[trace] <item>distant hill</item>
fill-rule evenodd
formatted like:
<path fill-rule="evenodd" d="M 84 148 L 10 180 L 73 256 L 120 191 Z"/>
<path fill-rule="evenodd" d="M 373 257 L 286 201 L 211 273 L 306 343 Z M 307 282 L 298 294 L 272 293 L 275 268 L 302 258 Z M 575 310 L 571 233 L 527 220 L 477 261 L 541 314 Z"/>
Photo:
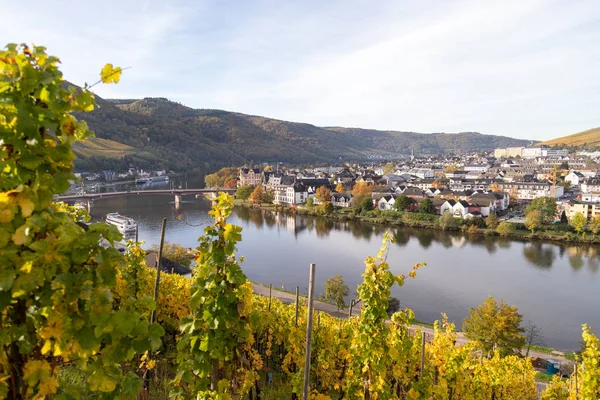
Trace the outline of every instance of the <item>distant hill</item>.
<path fill-rule="evenodd" d="M 540 143 L 542 145 L 554 146 L 559 145 L 563 145 L 571 147 L 583 146 L 588 147 L 593 147 L 600 146 L 600 128 L 593 128 L 581 132 L 566 136 L 560 138 L 554 139 Z"/>
<path fill-rule="evenodd" d="M 500 136 L 486 135 L 471 132 L 454 134 L 436 133 L 429 134 L 334 127 L 325 128 L 303 123 L 288 122 L 269 118 L 219 110 L 193 109 L 163 98 L 147 98 L 139 100 L 108 100 L 97 98 L 98 107 L 93 112 L 77 115 L 87 122 L 98 138 L 106 140 L 85 144 L 77 150 L 80 157 L 76 162 L 78 169 L 118 168 L 133 164 L 145 168 L 163 168 L 176 171 L 188 171 L 207 172 L 223 166 L 238 165 L 251 161 L 258 162 L 271 162 L 280 161 L 300 163 L 334 162 L 340 160 L 356 160 L 375 153 L 384 155 L 409 154 L 413 147 L 416 154 L 439 154 L 451 152 L 467 152 L 492 149 L 496 147 L 519 146 L 527 145 L 529 141 Z"/>
<path fill-rule="evenodd" d="M 99 138 L 98 136 L 81 142 L 76 142 L 73 146 L 73 150 L 76 155 L 83 158 L 96 156 L 100 155 L 109 158 L 121 158 L 127 155 L 135 154 L 139 151 L 134 147 L 117 142 L 113 140 Z"/>

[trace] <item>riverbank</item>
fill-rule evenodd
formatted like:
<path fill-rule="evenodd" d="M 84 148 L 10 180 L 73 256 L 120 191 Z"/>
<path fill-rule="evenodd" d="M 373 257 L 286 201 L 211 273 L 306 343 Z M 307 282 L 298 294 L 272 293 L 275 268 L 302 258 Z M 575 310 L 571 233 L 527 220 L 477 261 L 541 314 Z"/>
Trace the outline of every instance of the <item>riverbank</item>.
<path fill-rule="evenodd" d="M 485 220 L 476 217 L 469 220 L 454 219 L 454 223 L 450 226 L 443 227 L 440 223 L 440 216 L 436 214 L 428 214 L 416 212 L 382 211 L 377 209 L 364 213 L 357 213 L 351 208 L 337 208 L 329 213 L 322 213 L 318 206 L 311 209 L 303 206 L 292 207 L 270 204 L 263 204 L 259 205 L 236 199 L 233 205 L 268 211 L 281 212 L 290 215 L 305 215 L 325 218 L 335 221 L 358 221 L 366 223 L 383 225 L 391 227 L 407 227 L 438 230 L 450 232 L 460 232 L 470 235 L 478 235 L 493 236 L 517 240 L 580 244 L 600 244 L 600 235 L 589 232 L 578 234 L 565 230 L 565 225 L 553 226 L 555 230 L 538 231 L 533 233 L 524 229 L 524 225 L 519 223 L 509 223 L 513 225 L 515 230 L 499 234 L 496 230 L 485 227 Z"/>

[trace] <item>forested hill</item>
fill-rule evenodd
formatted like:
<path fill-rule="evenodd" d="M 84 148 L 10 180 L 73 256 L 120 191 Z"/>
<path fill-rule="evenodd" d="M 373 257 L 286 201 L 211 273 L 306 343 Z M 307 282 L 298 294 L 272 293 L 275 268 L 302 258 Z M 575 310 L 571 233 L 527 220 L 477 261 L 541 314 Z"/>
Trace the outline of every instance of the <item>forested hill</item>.
<path fill-rule="evenodd" d="M 459 151 L 491 150 L 496 147 L 526 145 L 528 141 L 499 136 L 470 133 L 446 134 L 441 133 L 427 134 L 333 127 L 326 128 L 219 110 L 193 109 L 163 98 L 147 98 L 140 100 L 105 100 L 97 97 L 98 107 L 93 112 L 80 115 L 104 142 L 79 145 L 75 150 L 78 155 L 77 166 L 81 169 L 109 169 L 132 163 L 142 167 L 163 168 L 178 171 L 200 170 L 205 171 L 228 165 L 239 165 L 252 160 L 256 162 L 281 161 L 299 163 L 330 162 L 334 160 L 360 159 L 367 154 L 409 153 L 412 146 L 417 154 L 435 154 Z M 114 152 L 101 151 L 112 142 L 123 150 Z"/>

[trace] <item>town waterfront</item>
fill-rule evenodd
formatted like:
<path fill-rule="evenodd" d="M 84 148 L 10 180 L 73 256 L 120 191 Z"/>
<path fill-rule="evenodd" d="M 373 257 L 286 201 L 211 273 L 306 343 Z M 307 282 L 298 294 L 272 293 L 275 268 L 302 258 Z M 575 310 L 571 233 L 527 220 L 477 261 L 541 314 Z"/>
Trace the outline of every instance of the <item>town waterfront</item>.
<path fill-rule="evenodd" d="M 543 330 L 546 345 L 563 350 L 578 350 L 581 337 L 581 324 L 585 323 L 600 330 L 600 314 L 597 310 L 600 303 L 598 246 L 588 246 L 509 240 L 481 235 L 473 236 L 434 230 L 403 228 L 392 228 L 392 234 L 397 242 L 391 245 L 388 260 L 394 274 L 407 273 L 414 264 L 423 261 L 429 266 L 419 270 L 417 279 L 408 281 L 403 288 L 396 287 L 392 294 L 399 298 L 403 307 L 409 307 L 415 311 L 418 320 L 432 322 L 444 312 L 461 327 L 463 318 L 489 294 L 517 306 L 526 321 L 530 320 Z M 360 282 L 366 256 L 377 254 L 386 227 L 357 221 L 339 222 L 317 217 L 287 215 L 245 208 L 237 208 L 229 222 L 243 226 L 243 239 L 238 248 L 238 253 L 246 258 L 243 268 L 249 279 L 293 291 L 297 285 L 303 293 L 307 291 L 308 263 L 317 263 L 317 293 L 323 293 L 323 281 L 339 273 L 353 291 Z M 139 225 L 139 239 L 146 242 L 145 247 L 158 243 L 162 218 L 167 217 L 166 241 L 194 248 L 204 226 L 211 222 L 208 213 L 210 202 L 187 197 L 177 211 L 170 196 L 130 196 L 96 201 L 92 210 L 94 220 L 103 219 L 106 213 L 115 211 L 135 219 Z"/>

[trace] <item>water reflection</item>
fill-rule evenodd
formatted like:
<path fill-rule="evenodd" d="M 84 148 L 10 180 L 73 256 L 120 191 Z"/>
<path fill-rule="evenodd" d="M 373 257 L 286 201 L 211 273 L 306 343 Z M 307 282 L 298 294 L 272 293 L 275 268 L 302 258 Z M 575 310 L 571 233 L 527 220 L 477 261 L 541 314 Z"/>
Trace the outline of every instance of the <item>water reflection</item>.
<path fill-rule="evenodd" d="M 347 220 L 339 221 L 321 217 L 300 216 L 270 211 L 241 207 L 236 209 L 236 214 L 241 220 L 252 223 L 259 231 L 265 225 L 270 228 L 275 226 L 285 229 L 296 236 L 305 230 L 310 233 L 314 232 L 318 238 L 327 238 L 332 231 L 350 232 L 353 238 L 370 242 L 374 237 L 378 237 L 387 230 L 391 231 L 396 247 L 406 247 L 415 238 L 421 249 L 428 249 L 436 243 L 446 249 L 455 248 L 463 248 L 467 246 L 485 248 L 489 255 L 495 254 L 499 249 L 508 250 L 515 241 L 499 237 L 480 235 L 468 235 L 458 232 L 449 232 L 437 230 L 418 229 L 409 227 L 387 227 L 377 224 L 370 224 L 355 220 Z M 537 242 L 523 242 L 522 254 L 530 265 L 537 269 L 550 270 L 558 256 L 562 259 L 564 254 L 567 254 L 569 264 L 574 271 L 578 271 L 587 265 L 589 271 L 595 274 L 600 270 L 600 261 L 598 257 L 598 246 L 571 246 Z"/>
<path fill-rule="evenodd" d="M 555 258 L 554 250 L 552 249 L 556 246 L 550 245 L 545 245 L 540 242 L 532 242 L 532 243 L 524 245 L 523 250 L 523 254 L 525 258 L 529 261 L 531 265 L 544 269 L 549 269 L 551 268 Z"/>

